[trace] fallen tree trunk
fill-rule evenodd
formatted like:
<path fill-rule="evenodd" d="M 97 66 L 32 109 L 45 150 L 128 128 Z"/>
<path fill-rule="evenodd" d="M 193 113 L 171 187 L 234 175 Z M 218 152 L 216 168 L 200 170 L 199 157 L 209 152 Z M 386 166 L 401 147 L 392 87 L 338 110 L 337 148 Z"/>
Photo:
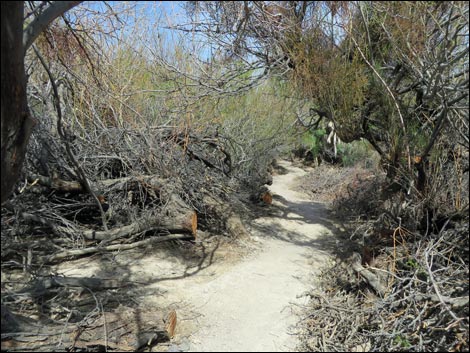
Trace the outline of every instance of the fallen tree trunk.
<path fill-rule="evenodd" d="M 182 214 L 174 216 L 148 218 L 142 219 L 129 225 L 105 231 L 99 231 L 88 229 L 74 229 L 70 227 L 58 226 L 47 220 L 35 215 L 23 212 L 21 215 L 24 220 L 37 222 L 49 227 L 58 235 L 66 234 L 72 236 L 80 235 L 89 240 L 99 240 L 108 243 L 112 241 L 139 233 L 154 230 L 159 231 L 163 231 L 171 233 L 190 233 L 195 239 L 197 232 L 197 215 L 195 211 L 190 210 Z"/>
<path fill-rule="evenodd" d="M 176 312 L 172 311 L 168 314 L 163 314 L 159 311 L 135 309 L 121 306 L 113 312 L 99 312 L 92 316 L 88 316 L 86 322 L 72 323 L 65 323 L 61 325 L 34 322 L 32 319 L 11 313 L 3 304 L 1 308 L 2 326 L 1 351 L 38 351 L 42 352 L 59 351 L 73 351 L 77 349 L 91 350 L 102 349 L 106 350 L 111 349 L 121 351 L 136 351 L 145 347 L 152 346 L 158 343 L 167 341 L 173 336 L 177 321 Z"/>
<path fill-rule="evenodd" d="M 24 212 L 20 214 L 24 220 L 29 221 L 37 222 L 51 228 L 57 235 L 65 234 L 75 236 L 80 235 L 89 240 L 99 240 L 107 243 L 114 240 L 139 233 L 153 230 L 174 233 L 190 233 L 195 239 L 197 232 L 197 215 L 195 211 L 188 206 L 176 195 L 172 195 L 170 201 L 162 211 L 163 215 L 155 215 L 147 216 L 135 222 L 125 226 L 104 231 L 100 231 L 89 229 L 67 227 L 56 225 L 52 222 L 36 215 Z"/>
<path fill-rule="evenodd" d="M 135 222 L 129 225 L 107 231 L 81 230 L 78 233 L 88 240 L 100 240 L 106 243 L 122 238 L 142 232 L 155 230 L 160 231 L 166 231 L 170 233 L 189 233 L 196 237 L 197 225 L 197 214 L 193 210 L 186 213 L 172 217 L 166 217 L 162 219 L 156 217 L 153 219 L 147 218 Z M 70 228 L 58 226 L 57 225 L 56 230 L 62 233 L 73 235 L 77 235 L 77 232 L 73 232 Z"/>
<path fill-rule="evenodd" d="M 145 175 L 141 176 L 135 176 L 113 179 L 100 180 L 92 183 L 95 188 L 101 190 L 106 190 L 110 189 L 117 190 L 128 190 L 136 187 L 138 183 L 146 187 L 150 187 L 155 190 L 159 190 L 163 186 L 168 183 L 168 180 L 163 179 L 153 175 Z M 69 192 L 74 193 L 86 193 L 85 188 L 77 181 L 68 181 L 57 178 L 52 178 L 36 174 L 32 174 L 28 176 L 28 182 L 32 184 L 37 183 L 63 193 Z"/>
<path fill-rule="evenodd" d="M 55 254 L 48 256 L 44 259 L 46 263 L 53 262 L 67 258 L 72 257 L 87 255 L 98 252 L 109 251 L 120 251 L 127 250 L 143 246 L 146 246 L 166 241 L 173 240 L 182 240 L 193 239 L 195 238 L 187 234 L 172 234 L 165 236 L 157 236 L 151 237 L 141 241 L 135 242 L 128 244 L 117 244 L 105 246 L 100 246 L 90 247 L 79 249 L 65 250 Z"/>
<path fill-rule="evenodd" d="M 214 215 L 222 220 L 225 228 L 228 232 L 231 237 L 239 239 L 245 239 L 249 238 L 249 234 L 244 225 L 240 217 L 233 209 L 230 204 L 222 200 L 218 200 L 211 196 L 207 195 L 204 198 L 204 203 L 208 209 L 209 212 L 214 213 Z"/>
<path fill-rule="evenodd" d="M 85 239 L 92 240 L 99 240 L 108 242 L 116 239 L 141 232 L 152 230 L 158 230 L 167 231 L 171 233 L 183 233 L 190 232 L 195 238 L 197 230 L 197 213 L 175 194 L 169 196 L 167 205 L 165 207 L 163 216 L 156 215 L 155 217 L 148 216 L 131 224 L 122 227 L 104 231 L 99 231 L 88 229 L 78 231 Z M 146 188 L 150 188 L 155 191 L 159 191 L 168 181 L 154 176 L 140 176 L 105 180 L 94 183 L 94 187 L 101 190 L 117 189 L 120 190 L 128 190 L 138 185 L 131 185 L 138 183 Z M 66 181 L 55 178 L 51 178 L 38 175 L 31 175 L 28 180 L 32 183 L 38 183 L 44 186 L 50 187 L 61 192 L 72 192 L 81 193 L 86 191 L 80 183 L 75 181 Z M 25 220 L 35 221 L 50 227 L 57 233 L 61 233 L 77 235 L 77 231 L 67 227 L 55 226 L 50 222 L 35 215 L 28 213 L 21 213 Z"/>

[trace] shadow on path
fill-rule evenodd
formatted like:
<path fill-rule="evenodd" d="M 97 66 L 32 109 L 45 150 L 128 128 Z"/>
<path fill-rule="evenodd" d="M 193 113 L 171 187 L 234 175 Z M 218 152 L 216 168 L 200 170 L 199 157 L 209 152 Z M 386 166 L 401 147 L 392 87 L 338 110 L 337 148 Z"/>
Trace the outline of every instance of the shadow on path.
<path fill-rule="evenodd" d="M 323 203 L 306 200 L 290 201 L 280 195 L 275 194 L 273 197 L 273 205 L 266 206 L 256 212 L 256 216 L 251 223 L 251 227 L 259 237 L 275 239 L 295 245 L 326 252 L 331 255 L 336 255 L 343 258 L 350 253 L 350 249 L 346 245 L 346 234 L 343 229 L 340 220 L 335 220 L 333 216 Z"/>

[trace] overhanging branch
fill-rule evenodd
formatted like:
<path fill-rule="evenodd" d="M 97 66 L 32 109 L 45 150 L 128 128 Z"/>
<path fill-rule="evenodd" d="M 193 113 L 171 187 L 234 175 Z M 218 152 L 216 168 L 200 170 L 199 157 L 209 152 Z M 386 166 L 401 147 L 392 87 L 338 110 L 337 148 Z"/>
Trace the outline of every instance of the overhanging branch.
<path fill-rule="evenodd" d="M 26 28 L 23 33 L 23 48 L 24 54 L 43 30 L 55 19 L 63 14 L 67 11 L 81 3 L 83 1 L 55 1 L 42 13 L 31 22 Z"/>

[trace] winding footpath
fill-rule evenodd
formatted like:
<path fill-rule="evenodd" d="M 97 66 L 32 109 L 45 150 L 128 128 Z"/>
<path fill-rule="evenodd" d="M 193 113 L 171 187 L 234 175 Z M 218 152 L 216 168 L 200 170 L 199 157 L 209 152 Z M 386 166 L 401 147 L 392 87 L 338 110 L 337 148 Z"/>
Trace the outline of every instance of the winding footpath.
<path fill-rule="evenodd" d="M 88 258 L 63 263 L 53 270 L 68 276 L 96 276 L 106 278 L 118 278 L 143 283 L 135 290 L 128 293 L 143 307 L 176 309 L 178 320 L 175 338 L 167 345 L 156 346 L 157 350 L 174 352 L 191 351 L 215 352 L 226 351 L 251 352 L 279 352 L 295 350 L 298 343 L 295 327 L 299 320 L 297 313 L 301 312 L 308 299 L 304 293 L 312 288 L 315 277 L 338 247 L 334 234 L 337 228 L 330 220 L 323 205 L 309 200 L 307 194 L 294 191 L 298 178 L 308 173 L 282 160 L 279 164 L 286 170 L 286 174 L 274 176 L 271 188 L 274 203 L 266 208 L 265 216 L 257 219 L 248 228 L 254 241 L 248 240 L 250 251 L 227 245 L 220 247 L 214 245 L 204 248 L 202 260 L 185 258 L 181 253 L 152 247 L 119 253 L 92 261 Z"/>
<path fill-rule="evenodd" d="M 258 218 L 250 230 L 259 244 L 260 251 L 237 264 L 219 276 L 190 288 L 192 304 L 198 312 L 203 313 L 198 319 L 197 329 L 189 338 L 189 351 L 294 351 L 298 342 L 295 333 L 295 326 L 299 319 L 294 310 L 307 303 L 307 297 L 301 295 L 311 288 L 312 278 L 327 261 L 333 248 L 337 245 L 332 232 L 334 226 L 327 218 L 323 205 L 313 203 L 303 194 L 293 190 L 297 179 L 307 173 L 303 170 L 293 166 L 288 162 L 280 161 L 281 166 L 288 170 L 287 174 L 274 176 L 273 184 L 270 189 L 274 196 L 269 217 Z"/>
<path fill-rule="evenodd" d="M 168 346 L 160 345 L 160 350 L 177 352 L 186 351 L 224 351 L 255 352 L 266 351 L 275 352 L 295 350 L 298 343 L 295 326 L 299 320 L 297 313 L 301 312 L 308 299 L 304 293 L 312 288 L 315 277 L 338 247 L 337 240 L 333 235 L 338 227 L 330 221 L 323 205 L 309 200 L 307 194 L 294 191 L 298 178 L 308 173 L 288 162 L 278 162 L 288 173 L 273 177 L 273 184 L 270 188 L 273 195 L 273 204 L 266 208 L 265 216 L 257 219 L 248 227 L 254 241 L 248 240 L 249 251 L 245 248 L 213 245 L 203 249 L 203 259 L 192 260 L 181 256 L 185 252 L 172 251 L 152 247 L 119 253 L 93 261 L 87 258 L 61 264 L 53 270 L 68 276 L 96 276 L 106 278 L 118 278 L 143 283 L 135 292 L 129 292 L 143 307 L 176 309 L 178 320 L 175 337 Z"/>

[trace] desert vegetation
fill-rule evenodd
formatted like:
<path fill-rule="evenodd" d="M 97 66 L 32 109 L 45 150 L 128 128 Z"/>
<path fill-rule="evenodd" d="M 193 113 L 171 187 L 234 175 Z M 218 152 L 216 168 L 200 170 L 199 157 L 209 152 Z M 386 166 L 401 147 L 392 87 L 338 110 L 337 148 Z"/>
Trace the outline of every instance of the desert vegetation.
<path fill-rule="evenodd" d="M 49 267 L 63 261 L 170 242 L 199 244 L 209 233 L 230 239 L 250 237 L 242 222 L 252 204 L 272 202 L 267 190 L 273 161 L 279 158 L 300 158 L 316 168 L 304 185 L 313 198 L 326 203 L 343 222 L 350 247 L 336 262 L 334 271 L 327 268 L 320 292 L 311 293 L 312 305 L 305 324 L 305 350 L 468 350 L 468 209 L 469 205 L 468 30 L 468 4 L 464 2 L 279 2 L 191 1 L 178 4 L 179 21 L 160 3 L 2 2 L 2 350 L 96 349 L 135 350 L 171 338 L 177 315 L 159 312 L 158 338 L 140 334 L 146 331 L 129 319 L 127 330 L 114 330 L 111 336 L 93 328 L 84 336 L 75 335 L 86 320 L 120 326 L 123 318 L 136 317 L 137 308 L 120 308 L 118 313 L 103 309 L 93 293 L 127 285 L 122 282 L 96 278 L 68 278 L 52 274 Z M 72 310 L 69 306 L 75 286 L 90 288 L 87 305 Z M 52 333 L 46 341 L 25 333 L 38 326 L 38 311 L 49 317 L 44 330 Z"/>

